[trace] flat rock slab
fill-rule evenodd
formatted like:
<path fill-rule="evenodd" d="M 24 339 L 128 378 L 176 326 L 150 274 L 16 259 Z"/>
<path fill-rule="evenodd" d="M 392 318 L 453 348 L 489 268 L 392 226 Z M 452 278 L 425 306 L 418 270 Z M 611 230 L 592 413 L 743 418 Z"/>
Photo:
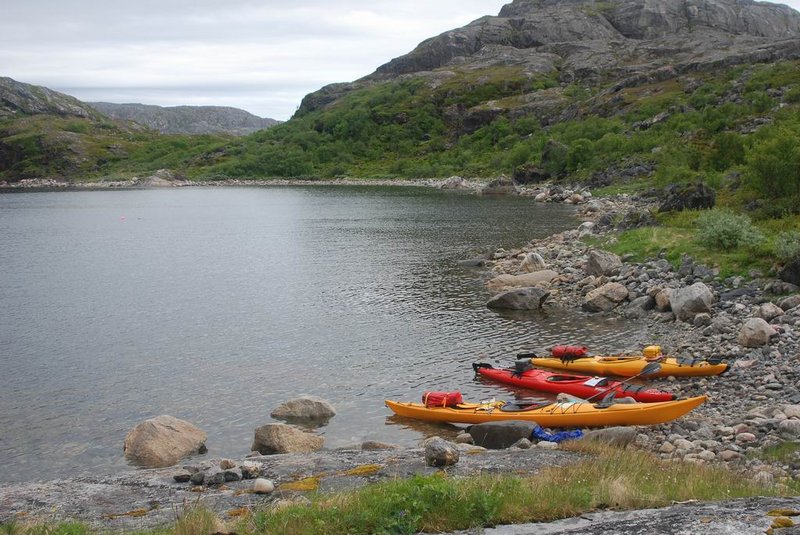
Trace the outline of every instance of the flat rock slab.
<path fill-rule="evenodd" d="M 547 535 L 570 534 L 619 535 L 657 534 L 662 535 L 719 535 L 723 534 L 740 535 L 763 535 L 773 522 L 775 517 L 768 516 L 768 512 L 777 509 L 800 509 L 800 498 L 748 498 L 722 502 L 677 504 L 669 507 L 621 512 L 608 512 L 590 513 L 578 517 L 547 523 L 536 523 L 500 526 L 495 528 L 460 531 L 459 535 Z M 790 529 L 776 530 L 776 535 L 783 533 L 790 534 Z"/>
<path fill-rule="evenodd" d="M 275 482 L 276 491 L 268 495 L 259 495 L 248 492 L 253 486 L 253 480 L 231 482 L 219 487 L 198 487 L 193 490 L 192 484 L 175 482 L 172 477 L 183 469 L 179 466 L 167 468 L 137 470 L 113 476 L 86 477 L 37 483 L 0 485 L 0 522 L 43 520 L 47 522 L 73 519 L 85 522 L 95 528 L 113 532 L 145 529 L 174 522 L 177 513 L 186 506 L 199 503 L 227 520 L 226 512 L 243 507 L 258 507 L 299 492 L 280 489 L 282 484 L 313 480 L 322 492 L 346 490 L 384 479 L 436 473 L 439 469 L 426 466 L 424 449 L 367 451 L 355 450 L 322 451 L 313 453 L 285 454 L 252 457 L 246 460 L 262 463 L 262 476 Z M 489 451 L 476 448 L 476 452 L 462 451 L 460 463 L 445 469 L 447 473 L 455 476 L 482 473 L 534 473 L 547 466 L 568 464 L 582 457 L 574 453 L 558 451 L 528 450 Z"/>

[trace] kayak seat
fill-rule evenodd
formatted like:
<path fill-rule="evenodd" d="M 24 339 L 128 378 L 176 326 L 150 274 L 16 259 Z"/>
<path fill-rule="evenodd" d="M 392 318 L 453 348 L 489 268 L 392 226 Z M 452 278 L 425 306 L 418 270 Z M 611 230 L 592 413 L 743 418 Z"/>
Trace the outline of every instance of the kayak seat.
<path fill-rule="evenodd" d="M 521 412 L 538 409 L 552 404 L 552 401 L 544 400 L 539 402 L 519 404 L 511 402 L 507 402 L 500 406 L 500 411 L 505 412 Z"/>

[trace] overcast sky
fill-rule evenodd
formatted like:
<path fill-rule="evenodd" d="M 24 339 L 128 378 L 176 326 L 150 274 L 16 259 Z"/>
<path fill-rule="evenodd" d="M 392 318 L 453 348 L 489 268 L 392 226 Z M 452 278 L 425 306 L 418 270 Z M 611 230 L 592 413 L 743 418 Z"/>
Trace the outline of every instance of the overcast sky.
<path fill-rule="evenodd" d="M 413 49 L 420 41 L 465 24 L 484 15 L 496 15 L 507 0 L 139 0 L 2 0 L 0 7 L 0 74 L 22 82 L 50 87 L 86 101 L 135 102 L 165 106 L 182 105 L 219 105 L 239 107 L 260 116 L 286 120 L 294 113 L 304 95 L 329 83 L 353 81 L 372 72 L 380 65 Z M 800 0 L 785 2 L 798 10 Z"/>

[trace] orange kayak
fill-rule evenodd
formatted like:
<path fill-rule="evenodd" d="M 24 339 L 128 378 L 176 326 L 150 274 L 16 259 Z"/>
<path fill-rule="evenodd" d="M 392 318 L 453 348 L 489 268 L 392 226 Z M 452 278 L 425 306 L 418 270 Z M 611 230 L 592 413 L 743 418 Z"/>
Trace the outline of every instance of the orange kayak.
<path fill-rule="evenodd" d="M 544 402 L 540 404 L 518 406 L 509 402 L 465 403 L 452 407 L 427 407 L 422 403 L 385 400 L 386 406 L 399 416 L 434 422 L 473 424 L 495 421 L 510 420 L 532 421 L 543 427 L 598 427 L 620 425 L 651 425 L 669 422 L 686 414 L 706 401 L 706 395 L 680 400 L 649 403 L 619 403 L 606 406 L 599 403 L 579 402 Z"/>

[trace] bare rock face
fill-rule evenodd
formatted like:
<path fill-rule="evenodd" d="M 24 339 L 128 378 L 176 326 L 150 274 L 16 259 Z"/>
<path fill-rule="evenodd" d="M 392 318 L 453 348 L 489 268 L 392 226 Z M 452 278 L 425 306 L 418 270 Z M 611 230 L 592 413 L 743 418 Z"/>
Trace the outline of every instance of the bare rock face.
<path fill-rule="evenodd" d="M 287 424 L 273 423 L 256 428 L 253 443 L 250 450 L 266 455 L 284 453 L 312 452 L 321 449 L 324 442 L 322 437 L 306 432 Z"/>
<path fill-rule="evenodd" d="M 156 468 L 172 466 L 182 458 L 195 453 L 203 453 L 207 451 L 205 444 L 208 435 L 190 423 L 168 415 L 162 415 L 137 424 L 127 435 L 124 442 L 124 454 L 127 459 L 138 465 L 150 468 Z"/>
<path fill-rule="evenodd" d="M 284 403 L 271 412 L 271 416 L 277 419 L 293 421 L 310 421 L 315 422 L 326 421 L 336 415 L 336 410 L 328 401 L 314 396 L 303 396 Z"/>

